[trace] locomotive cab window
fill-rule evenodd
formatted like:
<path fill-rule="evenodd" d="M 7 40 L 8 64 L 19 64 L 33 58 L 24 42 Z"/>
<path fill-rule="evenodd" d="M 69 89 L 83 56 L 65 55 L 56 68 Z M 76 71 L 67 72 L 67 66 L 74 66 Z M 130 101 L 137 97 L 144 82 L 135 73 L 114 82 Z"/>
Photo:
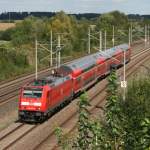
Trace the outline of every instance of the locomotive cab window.
<path fill-rule="evenodd" d="M 42 89 L 24 89 L 23 93 L 23 97 L 28 98 L 41 98 L 42 96 Z"/>

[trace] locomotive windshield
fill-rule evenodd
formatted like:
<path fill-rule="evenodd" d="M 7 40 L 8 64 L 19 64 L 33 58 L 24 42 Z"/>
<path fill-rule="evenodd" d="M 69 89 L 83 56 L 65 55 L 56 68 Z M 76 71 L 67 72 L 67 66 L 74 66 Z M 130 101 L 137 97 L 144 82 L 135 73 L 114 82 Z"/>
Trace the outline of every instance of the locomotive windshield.
<path fill-rule="evenodd" d="M 38 88 L 34 89 L 36 88 L 33 89 L 29 88 L 25 88 L 23 92 L 23 97 L 28 98 L 41 98 L 42 94 L 42 90 L 44 89 Z"/>

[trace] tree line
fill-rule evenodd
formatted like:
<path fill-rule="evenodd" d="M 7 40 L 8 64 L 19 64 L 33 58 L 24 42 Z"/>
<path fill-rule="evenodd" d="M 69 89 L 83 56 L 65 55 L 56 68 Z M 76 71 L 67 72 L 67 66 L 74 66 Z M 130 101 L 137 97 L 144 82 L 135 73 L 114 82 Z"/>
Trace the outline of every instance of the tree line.
<path fill-rule="evenodd" d="M 31 16 L 43 18 L 41 17 L 52 17 L 58 13 L 55 12 L 4 12 L 0 14 L 0 20 L 3 21 L 7 22 L 10 21 L 12 22 L 16 20 L 22 20 L 26 18 L 27 17 Z M 93 19 L 98 17 L 101 15 L 98 13 L 84 13 L 80 14 L 80 13 L 78 14 L 67 14 L 69 15 L 73 15 L 78 19 L 84 18 L 89 19 Z M 146 19 L 150 19 L 150 15 L 146 15 L 134 14 L 129 14 L 128 17 L 129 19 L 134 20 L 140 21 L 141 20 Z"/>
<path fill-rule="evenodd" d="M 114 25 L 115 39 L 115 45 L 124 43 L 128 43 L 129 28 L 131 24 L 130 20 L 129 20 L 128 16 L 123 13 L 118 11 L 114 11 L 109 13 L 101 14 L 97 17 L 91 19 L 87 19 L 84 17 L 79 18 L 74 15 L 69 15 L 62 11 L 57 13 L 51 17 L 44 17 L 40 18 L 38 17 L 30 16 L 21 21 L 16 22 L 16 27 L 9 29 L 0 32 L 0 55 L 5 57 L 4 61 L 0 60 L 1 66 L 7 66 L 7 58 L 10 62 L 8 71 L 4 71 L 0 74 L 4 77 L 8 75 L 13 76 L 13 73 L 11 70 L 17 70 L 13 72 L 16 72 L 19 68 L 19 73 L 29 68 L 34 68 L 35 64 L 35 39 L 42 43 L 47 44 L 47 49 L 50 49 L 50 42 L 51 32 L 53 32 L 53 50 L 55 53 L 58 40 L 58 33 L 61 37 L 61 41 L 62 49 L 61 54 L 64 58 L 67 56 L 79 56 L 87 54 L 88 48 L 89 29 L 91 34 L 90 38 L 91 38 L 90 42 L 91 52 L 95 52 L 99 50 L 99 35 L 100 29 L 102 32 L 102 50 L 104 47 L 109 48 L 113 46 L 112 40 L 113 36 L 113 27 Z M 133 40 L 140 39 L 144 37 L 144 23 L 138 22 L 132 22 L 133 28 Z M 48 53 L 40 48 L 38 51 L 38 67 L 48 66 L 49 64 L 48 59 L 42 59 L 48 55 Z M 104 38 L 106 31 L 107 35 L 107 42 L 105 47 Z M 92 16 L 92 14 L 88 14 L 86 15 Z M 22 62 L 18 64 L 18 60 Z M 13 56 L 15 52 L 15 57 Z"/>

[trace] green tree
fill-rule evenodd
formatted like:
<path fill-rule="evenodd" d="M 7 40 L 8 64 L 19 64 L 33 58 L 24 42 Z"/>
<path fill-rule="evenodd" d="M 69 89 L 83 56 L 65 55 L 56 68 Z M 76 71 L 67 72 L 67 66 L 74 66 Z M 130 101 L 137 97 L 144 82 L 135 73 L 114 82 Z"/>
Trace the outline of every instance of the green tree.
<path fill-rule="evenodd" d="M 121 135 L 122 131 L 121 124 L 120 115 L 121 113 L 119 105 L 118 90 L 117 78 L 116 71 L 113 69 L 110 74 L 108 78 L 108 87 L 107 91 L 106 106 L 105 114 L 106 118 L 106 124 L 107 132 L 110 137 L 111 141 L 112 141 L 111 148 L 117 150 L 120 144 L 121 140 Z"/>
<path fill-rule="evenodd" d="M 93 122 L 92 125 L 91 131 L 92 133 L 92 140 L 91 149 L 94 150 L 111 150 L 111 141 L 107 132 L 106 124 L 103 122 L 99 120 L 97 120 Z"/>
<path fill-rule="evenodd" d="M 149 111 L 150 103 L 150 95 L 149 91 L 150 85 L 150 79 L 148 78 L 144 78 L 146 79 L 134 80 L 133 82 L 128 88 L 127 94 L 126 97 L 126 101 L 124 105 L 121 105 L 121 107 L 124 117 L 123 125 L 125 133 L 126 133 L 123 140 L 124 140 L 124 149 L 133 150 L 148 150 L 146 149 L 150 148 L 150 125 L 149 127 L 150 121 L 150 109 Z"/>
<path fill-rule="evenodd" d="M 107 46 L 111 47 L 112 45 L 112 35 L 111 37 L 113 30 L 113 25 L 115 28 L 115 44 L 120 44 L 124 42 L 128 42 L 128 34 L 129 22 L 127 16 L 125 14 L 118 11 L 112 11 L 114 12 L 106 13 L 102 14 L 97 20 L 96 22 L 97 28 L 96 26 L 97 31 L 101 30 L 104 34 L 104 31 L 106 31 L 108 36 L 107 37 Z"/>
<path fill-rule="evenodd" d="M 89 149 L 90 148 L 91 140 L 90 134 L 91 132 L 91 125 L 89 119 L 89 113 L 87 109 L 87 108 L 90 104 L 89 105 L 88 99 L 86 94 L 82 94 L 80 97 L 80 100 L 78 104 L 79 106 L 79 115 L 78 126 L 78 130 L 79 134 L 77 138 L 77 142 L 76 144 L 78 149 L 85 150 Z"/>

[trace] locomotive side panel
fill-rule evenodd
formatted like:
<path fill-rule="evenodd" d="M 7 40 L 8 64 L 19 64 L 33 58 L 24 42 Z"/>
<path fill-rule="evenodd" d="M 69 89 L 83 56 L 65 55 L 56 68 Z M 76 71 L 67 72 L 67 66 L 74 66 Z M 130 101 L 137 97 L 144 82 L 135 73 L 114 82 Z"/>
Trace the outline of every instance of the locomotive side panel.
<path fill-rule="evenodd" d="M 64 101 L 72 97 L 73 91 L 72 81 L 70 80 L 67 81 L 62 84 L 52 88 L 50 99 L 50 106 L 48 106 L 52 108 L 59 105 Z"/>

